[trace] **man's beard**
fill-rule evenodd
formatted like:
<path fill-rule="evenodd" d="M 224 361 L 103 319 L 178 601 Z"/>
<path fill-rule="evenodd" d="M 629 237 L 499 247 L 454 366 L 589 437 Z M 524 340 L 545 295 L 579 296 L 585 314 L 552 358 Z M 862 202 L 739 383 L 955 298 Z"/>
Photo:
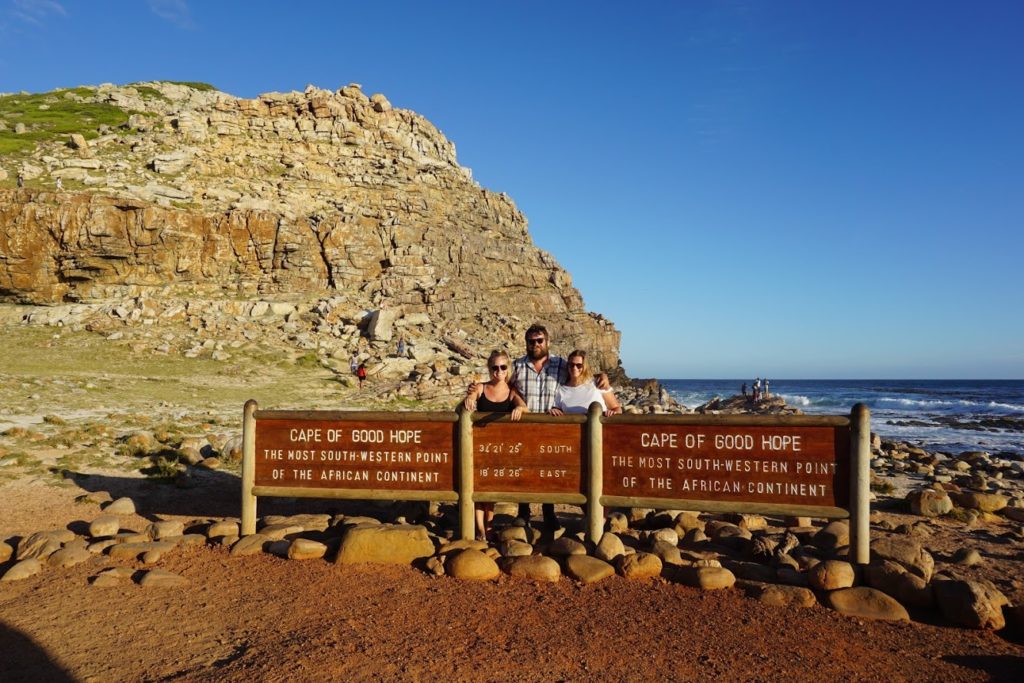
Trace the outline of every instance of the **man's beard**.
<path fill-rule="evenodd" d="M 537 346 L 532 346 L 527 349 L 527 354 L 530 359 L 534 361 L 540 360 L 548 356 L 548 352 L 545 347 Z"/>

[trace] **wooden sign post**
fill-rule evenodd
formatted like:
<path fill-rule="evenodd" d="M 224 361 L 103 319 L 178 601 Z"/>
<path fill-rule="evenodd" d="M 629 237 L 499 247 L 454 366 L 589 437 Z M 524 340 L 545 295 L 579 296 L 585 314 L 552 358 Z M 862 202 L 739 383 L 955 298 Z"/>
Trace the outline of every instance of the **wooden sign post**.
<path fill-rule="evenodd" d="M 347 412 L 261 411 L 249 400 L 243 417 L 242 533 L 255 533 L 257 496 L 458 501 L 461 537 L 473 538 L 475 502 L 551 502 L 585 506 L 587 539 L 597 543 L 604 531 L 604 506 L 735 512 L 850 519 L 850 555 L 853 563 L 868 563 L 870 432 L 868 408 L 858 403 L 849 417 L 807 416 L 622 415 L 604 419 L 596 402 L 587 414 L 556 417 L 528 413 L 513 423 L 508 414 Z"/>

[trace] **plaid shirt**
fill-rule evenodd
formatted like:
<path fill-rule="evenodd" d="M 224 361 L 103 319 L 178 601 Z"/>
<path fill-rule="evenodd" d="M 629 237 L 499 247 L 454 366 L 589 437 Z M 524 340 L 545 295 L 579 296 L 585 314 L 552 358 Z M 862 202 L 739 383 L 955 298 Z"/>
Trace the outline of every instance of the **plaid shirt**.
<path fill-rule="evenodd" d="M 525 355 L 513 361 L 513 369 L 510 383 L 520 394 L 527 403 L 529 411 L 541 413 L 546 412 L 554 405 L 557 388 L 568 380 L 568 363 L 564 358 L 557 356 L 549 356 L 540 373 L 536 372 L 533 365 L 528 356 Z"/>

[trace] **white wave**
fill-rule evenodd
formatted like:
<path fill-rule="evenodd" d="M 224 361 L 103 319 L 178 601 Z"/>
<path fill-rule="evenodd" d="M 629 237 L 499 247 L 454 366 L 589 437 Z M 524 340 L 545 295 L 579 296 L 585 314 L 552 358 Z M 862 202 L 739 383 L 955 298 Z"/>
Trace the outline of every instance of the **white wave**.
<path fill-rule="evenodd" d="M 1020 405 L 1012 404 L 1002 403 L 991 401 L 987 405 L 991 408 L 996 408 L 1016 411 L 1020 411 L 1024 412 L 1024 406 Z"/>
<path fill-rule="evenodd" d="M 952 401 L 935 399 L 931 400 L 925 400 L 902 398 L 887 398 L 879 398 L 879 403 L 893 403 L 904 406 L 934 407 L 941 406 L 952 406 L 981 407 L 1017 411 L 1024 411 L 1024 406 L 1013 404 L 1001 403 L 994 401 L 990 401 L 986 403 L 977 401 L 961 400 Z"/>
<path fill-rule="evenodd" d="M 800 395 L 779 394 L 788 405 L 810 406 L 812 402 L 810 398 Z"/>

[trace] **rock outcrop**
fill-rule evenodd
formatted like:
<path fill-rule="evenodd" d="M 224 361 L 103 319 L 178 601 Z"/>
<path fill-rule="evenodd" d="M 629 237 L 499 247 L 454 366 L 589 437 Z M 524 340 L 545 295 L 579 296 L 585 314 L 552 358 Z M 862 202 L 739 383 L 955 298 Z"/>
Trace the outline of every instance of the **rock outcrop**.
<path fill-rule="evenodd" d="M 480 332 L 481 346 L 520 345 L 524 327 L 537 319 L 548 325 L 561 350 L 578 345 L 591 351 L 602 369 L 618 369 L 619 332 L 602 316 L 586 312 L 569 274 L 551 256 L 531 243 L 525 218 L 507 195 L 482 189 L 457 162 L 454 146 L 428 121 L 414 112 L 393 108 L 383 96 L 368 97 L 354 84 L 332 92 L 310 86 L 303 92 L 265 94 L 251 100 L 176 84 L 156 82 L 131 86 L 105 86 L 53 93 L 53 107 L 67 100 L 113 106 L 125 111 L 124 125 L 41 141 L 30 154 L 0 159 L 10 178 L 31 166 L 33 175 L 24 189 L 0 189 L 0 302 L 25 304 L 94 303 L 136 297 L 267 299 L 343 292 L 369 310 L 387 309 L 399 316 L 428 315 L 443 328 Z"/>

